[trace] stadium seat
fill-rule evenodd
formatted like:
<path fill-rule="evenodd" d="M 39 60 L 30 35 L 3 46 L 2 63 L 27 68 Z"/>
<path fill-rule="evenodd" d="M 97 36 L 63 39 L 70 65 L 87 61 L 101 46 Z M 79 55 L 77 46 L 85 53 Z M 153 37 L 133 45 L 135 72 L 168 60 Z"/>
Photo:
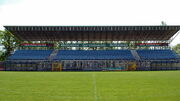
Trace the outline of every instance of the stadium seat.
<path fill-rule="evenodd" d="M 127 60 L 134 60 L 134 58 L 131 53 L 130 50 L 59 50 L 55 58 L 53 59 L 56 60 L 112 60 L 116 59 Z"/>
<path fill-rule="evenodd" d="M 15 51 L 15 53 L 8 57 L 8 60 L 44 60 L 48 59 L 48 58 L 52 52 L 52 50 L 19 50 Z"/>
<path fill-rule="evenodd" d="M 138 55 L 139 55 L 142 60 L 162 60 L 173 59 L 177 59 L 177 57 L 175 53 L 171 50 L 137 50 Z"/>

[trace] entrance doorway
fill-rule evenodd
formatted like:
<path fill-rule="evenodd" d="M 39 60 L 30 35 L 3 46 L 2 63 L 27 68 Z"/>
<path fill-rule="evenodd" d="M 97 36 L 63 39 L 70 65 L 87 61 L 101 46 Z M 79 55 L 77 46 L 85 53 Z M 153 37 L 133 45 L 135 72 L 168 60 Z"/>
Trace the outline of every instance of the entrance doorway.
<path fill-rule="evenodd" d="M 62 71 L 62 64 L 60 63 L 53 63 L 52 66 L 52 71 Z"/>

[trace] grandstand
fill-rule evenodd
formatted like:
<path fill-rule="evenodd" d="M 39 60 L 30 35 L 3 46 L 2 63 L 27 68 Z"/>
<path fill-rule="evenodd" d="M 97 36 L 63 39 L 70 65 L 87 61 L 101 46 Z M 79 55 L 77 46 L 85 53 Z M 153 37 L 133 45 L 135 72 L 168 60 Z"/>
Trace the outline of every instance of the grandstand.
<path fill-rule="evenodd" d="M 178 56 L 174 51 L 170 49 L 169 44 L 180 29 L 180 26 L 4 26 L 5 28 L 17 37 L 24 41 L 32 41 L 35 43 L 22 43 L 20 48 L 8 57 L 4 63 L 4 70 L 11 71 L 74 71 L 105 71 L 114 70 L 118 71 L 135 70 L 180 70 L 180 60 Z M 32 50 L 28 49 L 22 49 L 25 47 L 46 47 L 46 49 L 42 49 L 38 50 L 36 49 Z M 54 41 L 59 42 L 60 49 L 54 49 L 54 44 L 52 44 Z M 36 43 L 39 41 L 47 41 L 50 43 Z M 131 45 L 124 42 L 125 41 L 130 41 Z M 87 43 L 80 43 L 77 41 L 84 41 Z M 76 43 L 73 42 L 76 41 Z"/>

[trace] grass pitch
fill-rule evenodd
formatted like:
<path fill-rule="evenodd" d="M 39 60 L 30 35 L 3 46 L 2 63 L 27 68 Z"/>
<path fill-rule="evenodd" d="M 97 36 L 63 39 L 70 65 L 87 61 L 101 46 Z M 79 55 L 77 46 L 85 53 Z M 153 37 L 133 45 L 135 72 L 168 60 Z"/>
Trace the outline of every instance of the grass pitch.
<path fill-rule="evenodd" d="M 154 72 L 0 72 L 0 101 L 180 101 L 180 71 L 156 71 Z"/>

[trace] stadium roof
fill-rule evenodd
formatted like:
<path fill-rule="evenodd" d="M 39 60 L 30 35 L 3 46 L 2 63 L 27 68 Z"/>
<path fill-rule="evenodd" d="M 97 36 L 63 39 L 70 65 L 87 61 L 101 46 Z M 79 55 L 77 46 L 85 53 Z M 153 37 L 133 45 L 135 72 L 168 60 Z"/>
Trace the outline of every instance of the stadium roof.
<path fill-rule="evenodd" d="M 180 30 L 180 26 L 4 26 L 6 30 L 10 31 L 13 34 L 22 40 L 29 41 L 145 41 L 152 40 L 157 41 L 164 40 L 168 40 L 176 33 Z"/>

